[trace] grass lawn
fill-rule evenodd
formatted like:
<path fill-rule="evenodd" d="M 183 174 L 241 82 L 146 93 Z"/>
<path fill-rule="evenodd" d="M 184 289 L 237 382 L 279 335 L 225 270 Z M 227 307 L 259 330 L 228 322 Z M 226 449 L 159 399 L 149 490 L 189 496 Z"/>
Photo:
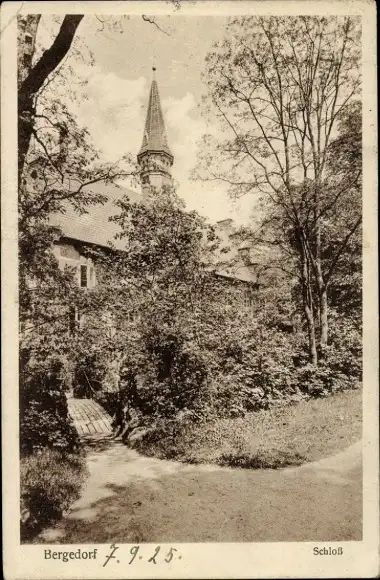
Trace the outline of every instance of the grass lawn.
<path fill-rule="evenodd" d="M 136 441 L 134 445 L 141 453 L 162 458 L 175 459 L 192 463 L 214 463 L 240 467 L 263 468 L 277 468 L 314 461 L 336 453 L 361 438 L 362 426 L 362 393 L 360 389 L 338 393 L 327 398 L 309 400 L 289 407 L 247 414 L 244 418 L 223 419 L 200 425 L 177 427 L 168 430 L 167 426 L 149 434 L 141 440 Z"/>

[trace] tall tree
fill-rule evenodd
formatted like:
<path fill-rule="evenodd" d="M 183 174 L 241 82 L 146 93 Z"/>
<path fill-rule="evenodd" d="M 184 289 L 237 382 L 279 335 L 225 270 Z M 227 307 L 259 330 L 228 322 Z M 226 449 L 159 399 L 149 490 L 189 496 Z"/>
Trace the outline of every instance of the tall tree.
<path fill-rule="evenodd" d="M 35 105 L 36 95 L 48 77 L 61 63 L 71 47 L 74 37 L 83 15 L 66 15 L 63 20 L 59 31 L 51 46 L 45 50 L 36 64 L 32 65 L 36 37 L 41 14 L 19 17 L 19 26 L 24 37 L 21 39 L 19 34 L 19 44 L 23 49 L 19 57 L 19 78 L 18 101 L 19 128 L 18 135 L 19 163 L 19 177 L 22 174 L 26 155 L 28 151 L 34 125 Z M 28 51 L 24 49 L 28 45 L 32 48 Z"/>
<path fill-rule="evenodd" d="M 330 260 L 330 269 L 323 269 L 323 257 L 329 234 L 324 226 L 326 218 L 330 218 L 339 205 L 345 203 L 354 183 L 360 179 L 360 169 L 332 189 L 328 166 L 331 142 L 335 139 L 339 119 L 360 92 L 360 27 L 356 19 L 345 17 L 322 18 L 318 17 L 245 17 L 230 20 L 226 36 L 207 57 L 208 108 L 215 113 L 228 137 L 213 143 L 212 151 L 208 145 L 213 142 L 208 136 L 202 157 L 200 177 L 218 179 L 228 182 L 232 196 L 255 193 L 275 210 L 277 218 L 283 220 L 289 242 L 297 253 L 298 274 L 301 281 L 303 308 L 308 327 L 310 359 L 317 364 L 318 351 L 323 351 L 328 339 L 328 286 L 331 273 L 361 222 L 361 212 L 352 215 L 353 220 L 345 224 Z"/>

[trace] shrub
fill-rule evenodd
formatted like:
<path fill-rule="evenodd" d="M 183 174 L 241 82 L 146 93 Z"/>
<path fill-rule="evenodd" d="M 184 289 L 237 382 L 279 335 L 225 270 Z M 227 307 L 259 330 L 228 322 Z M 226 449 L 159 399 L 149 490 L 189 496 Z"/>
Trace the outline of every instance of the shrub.
<path fill-rule="evenodd" d="M 59 519 L 62 515 L 79 496 L 81 486 L 85 476 L 84 460 L 82 456 L 64 454 L 58 451 L 46 449 L 22 459 L 20 468 L 21 490 L 21 539 L 25 541 L 41 531 L 41 529 Z"/>
<path fill-rule="evenodd" d="M 330 314 L 330 327 L 329 344 L 324 352 L 323 359 L 321 356 L 318 367 L 308 364 L 304 364 L 296 367 L 297 380 L 302 391 L 312 397 L 323 397 L 339 391 L 360 387 L 362 376 L 362 346 L 361 333 L 355 320 L 336 314 L 333 310 Z"/>
<path fill-rule="evenodd" d="M 210 404 L 210 395 L 207 384 L 208 372 L 204 354 L 197 344 L 187 336 L 183 328 L 177 327 L 175 330 L 164 325 L 158 327 L 151 323 L 149 332 L 143 327 L 138 345 L 134 344 L 134 351 L 130 352 L 126 349 L 125 355 L 120 371 L 120 392 L 119 405 L 133 407 L 141 416 L 146 423 L 150 424 L 162 418 L 173 419 L 179 414 L 191 414 L 193 418 L 204 415 Z"/>
<path fill-rule="evenodd" d="M 309 364 L 304 346 L 304 337 L 302 333 L 281 332 L 255 315 L 248 316 L 246 312 L 232 311 L 233 315 L 224 318 L 225 326 L 220 326 L 210 323 L 200 331 L 196 342 L 186 326 L 179 324 L 171 328 L 164 324 L 158 327 L 151 323 L 143 329 L 137 355 L 126 357 L 121 371 L 121 405 L 128 404 L 139 411 L 142 424 L 150 425 L 163 418 L 172 420 L 185 417 L 192 422 L 208 420 L 218 417 L 242 417 L 248 412 L 285 406 L 315 397 L 323 397 L 338 391 L 353 388 L 359 385 L 361 368 L 360 354 L 360 337 L 354 326 L 346 320 L 339 320 L 332 326 L 331 341 L 318 367 Z"/>
<path fill-rule="evenodd" d="M 157 327 L 143 337 L 146 349 L 146 365 L 150 370 L 144 381 L 147 389 L 140 389 L 140 397 L 145 408 L 149 407 L 156 417 L 165 416 L 173 416 L 181 410 L 194 410 L 202 408 L 206 402 L 207 396 L 206 389 L 207 369 L 202 350 L 194 340 L 187 335 L 186 329 L 177 324 L 173 328 Z"/>
<path fill-rule="evenodd" d="M 79 439 L 68 413 L 67 401 L 65 393 L 64 364 L 58 357 L 51 357 L 41 361 L 36 359 L 26 352 L 22 352 L 20 364 L 20 449 L 22 455 L 27 455 L 38 449 L 49 448 L 71 452 L 77 450 L 80 445 Z"/>
<path fill-rule="evenodd" d="M 194 443 L 193 436 L 194 428 L 194 424 L 191 419 L 183 421 L 176 419 L 172 420 L 159 420 L 154 427 L 146 431 L 142 437 L 128 441 L 131 446 L 149 456 L 153 456 L 165 459 L 176 459 L 182 461 L 193 462 L 192 452 L 194 449 L 190 443 Z"/>
<path fill-rule="evenodd" d="M 321 358 L 318 366 L 314 366 L 309 363 L 304 347 L 305 341 L 302 332 L 295 333 L 279 332 L 277 328 L 261 320 L 259 316 L 248 324 L 239 317 L 231 325 L 220 351 L 220 358 L 217 377 L 215 381 L 215 398 L 219 416 L 242 416 L 247 412 L 293 404 L 312 397 L 323 397 L 338 391 L 355 388 L 361 384 L 361 337 L 355 321 L 332 313 L 330 317 L 331 324 L 329 345 Z"/>
<path fill-rule="evenodd" d="M 219 407 L 218 414 L 224 416 L 242 416 L 247 412 L 295 403 L 302 400 L 307 396 L 300 388 L 295 371 L 294 354 L 300 348 L 298 335 L 291 335 L 283 333 L 256 320 L 246 321 L 238 319 L 239 328 L 232 326 L 231 332 L 227 333 L 220 356 L 219 372 L 215 381 L 217 385 L 215 398 Z"/>
<path fill-rule="evenodd" d="M 348 378 L 351 384 L 362 380 L 362 337 L 361 328 L 357 323 L 355 319 L 342 316 L 334 312 L 330 312 L 330 345 L 326 354 L 326 362 L 335 373 L 343 375 Z"/>
<path fill-rule="evenodd" d="M 295 466 L 303 464 L 308 459 L 297 452 L 292 453 L 287 451 L 279 450 L 262 450 L 258 449 L 255 453 L 223 454 L 217 460 L 218 465 L 232 467 L 256 469 L 278 469 L 290 466 Z"/>

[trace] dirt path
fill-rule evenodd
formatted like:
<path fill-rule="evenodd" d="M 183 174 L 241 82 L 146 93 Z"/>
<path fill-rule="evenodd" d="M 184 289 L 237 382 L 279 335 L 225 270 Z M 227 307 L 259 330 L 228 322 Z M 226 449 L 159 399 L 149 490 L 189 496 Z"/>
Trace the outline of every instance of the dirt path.
<path fill-rule="evenodd" d="M 88 456 L 89 476 L 80 499 L 73 506 L 71 512 L 54 527 L 41 534 L 36 542 L 83 543 L 177 542 L 324 541 L 361 540 L 362 515 L 361 464 L 361 442 L 356 443 L 333 457 L 299 467 L 280 470 L 254 470 L 221 468 L 217 466 L 197 466 L 145 457 L 125 447 L 122 443 L 104 437 L 94 442 Z"/>

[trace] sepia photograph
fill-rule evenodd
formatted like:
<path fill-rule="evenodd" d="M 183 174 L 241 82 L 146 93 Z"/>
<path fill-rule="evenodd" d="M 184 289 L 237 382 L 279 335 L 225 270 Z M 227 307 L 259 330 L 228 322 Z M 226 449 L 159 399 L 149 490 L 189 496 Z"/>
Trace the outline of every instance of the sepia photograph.
<path fill-rule="evenodd" d="M 363 542 L 363 151 L 363 22 L 360 13 L 259 14 L 254 11 L 186 12 L 181 1 L 170 0 L 167 11 L 150 13 L 146 2 L 138 13 L 113 13 L 102 3 L 90 13 L 66 10 L 28 10 L 28 2 L 15 17 L 17 36 L 18 391 L 20 546 L 41 546 L 44 560 L 64 559 L 75 543 L 79 558 L 97 559 L 97 545 L 108 545 L 104 566 L 116 566 L 118 545 L 129 544 L 125 563 L 139 559 L 145 544 L 155 545 L 148 561 L 179 559 L 183 543 L 239 543 L 311 543 L 310 554 L 339 558 L 348 542 Z"/>

